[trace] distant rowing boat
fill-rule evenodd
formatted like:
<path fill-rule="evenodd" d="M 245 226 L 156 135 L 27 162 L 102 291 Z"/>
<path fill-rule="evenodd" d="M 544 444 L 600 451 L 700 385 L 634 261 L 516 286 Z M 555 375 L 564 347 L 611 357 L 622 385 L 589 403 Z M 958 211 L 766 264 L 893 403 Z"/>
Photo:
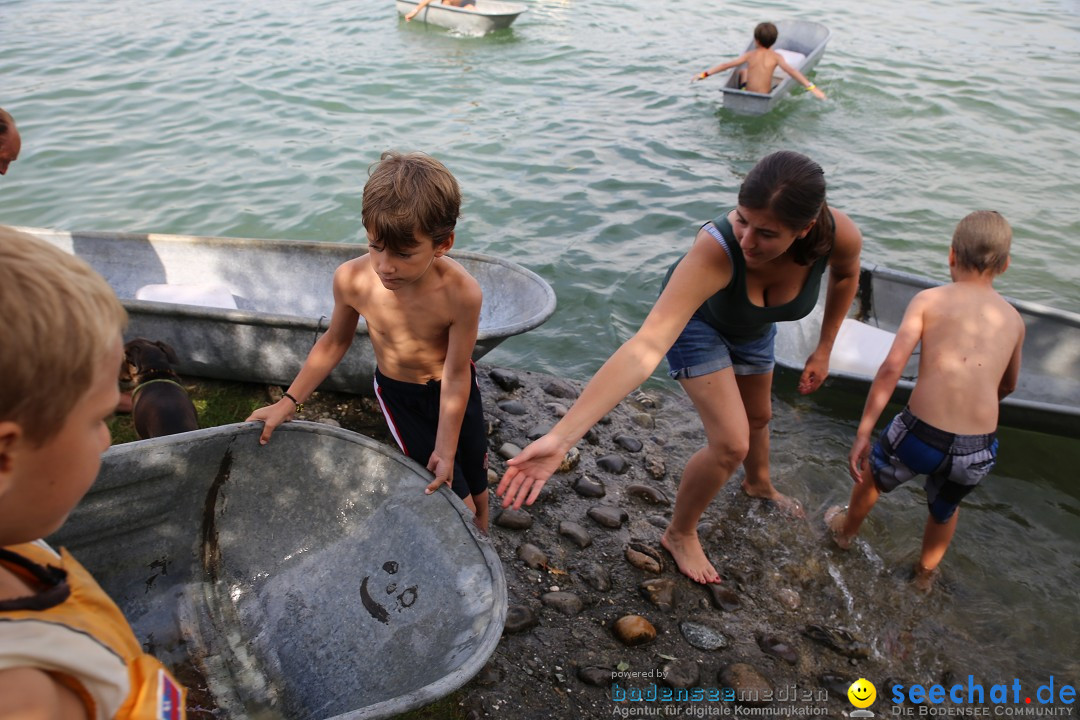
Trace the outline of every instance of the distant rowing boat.
<path fill-rule="evenodd" d="M 1026 328 L 1021 371 L 1017 389 L 1001 403 L 1000 424 L 1069 437 L 1080 437 L 1080 315 L 1039 304 L 1009 299 L 1023 317 Z M 850 317 L 844 320 L 831 355 L 828 384 L 865 392 L 890 348 L 896 331 L 912 297 L 921 290 L 942 284 L 931 279 L 864 262 L 860 272 L 859 289 Z M 776 362 L 783 367 L 800 372 L 817 343 L 824 304 L 820 301 L 814 312 L 799 322 L 779 323 L 776 344 Z M 917 348 L 904 371 L 893 400 L 904 401 L 910 393 L 917 375 L 919 358 Z"/>
<path fill-rule="evenodd" d="M 183 375 L 285 385 L 292 381 L 316 339 L 327 329 L 333 308 L 332 277 L 339 264 L 368 252 L 366 245 L 296 241 L 99 232 L 74 232 L 18 227 L 86 260 L 109 282 L 130 314 L 127 336 L 164 341 L 176 350 L 180 359 L 175 369 Z M 551 285 L 534 273 L 514 263 L 478 253 L 454 251 L 450 255 L 477 279 L 484 294 L 479 333 L 473 356 L 477 360 L 506 339 L 539 326 L 554 312 L 556 300 Z M 362 317 L 352 347 L 320 388 L 371 395 L 375 360 Z"/>
<path fill-rule="evenodd" d="M 188 704 L 217 719 L 290 718 L 353 720 L 390 717 L 430 703 L 462 686 L 482 668 L 500 641 L 507 608 L 507 592 L 502 566 L 492 544 L 474 528 L 470 513 L 446 485 L 431 496 L 423 492 L 432 475 L 396 450 L 355 433 L 317 423 L 291 422 L 280 426 L 267 446 L 259 446 L 260 423 L 230 425 L 114 446 L 105 453 L 97 481 L 50 543 L 68 547 L 93 574 L 130 620 L 137 636 L 191 688 L 203 691 Z"/>
<path fill-rule="evenodd" d="M 504 2 L 497 0 L 476 0 L 476 6 L 465 8 L 441 4 L 438 0 L 434 0 L 415 16 L 411 22 L 423 22 L 471 35 L 481 35 L 497 30 L 508 28 L 519 15 L 527 11 L 527 7 L 521 3 Z M 413 11 L 420 3 L 416 0 L 396 0 L 396 8 L 400 16 L 404 16 Z"/>
<path fill-rule="evenodd" d="M 825 26 L 816 22 L 801 20 L 782 20 L 775 23 L 778 30 L 778 38 L 773 46 L 774 50 L 783 52 L 787 61 L 804 75 L 808 74 L 819 61 L 825 50 L 831 34 Z M 730 75 L 721 89 L 724 108 L 738 114 L 751 115 L 761 115 L 770 111 L 790 90 L 799 85 L 795 80 L 785 73 L 768 94 L 758 93 L 739 89 L 739 71 L 742 65 L 732 69 Z M 752 40 L 747 50 L 755 48 Z"/>

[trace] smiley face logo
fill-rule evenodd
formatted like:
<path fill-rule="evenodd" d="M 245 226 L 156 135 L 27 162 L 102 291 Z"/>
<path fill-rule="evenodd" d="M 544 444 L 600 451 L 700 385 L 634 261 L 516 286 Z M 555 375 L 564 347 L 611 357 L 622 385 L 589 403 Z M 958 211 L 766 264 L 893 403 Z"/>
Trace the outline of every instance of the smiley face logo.
<path fill-rule="evenodd" d="M 874 685 L 864 678 L 860 678 L 850 686 L 847 694 L 850 702 L 857 708 L 867 708 L 875 702 L 876 698 L 876 689 Z"/>

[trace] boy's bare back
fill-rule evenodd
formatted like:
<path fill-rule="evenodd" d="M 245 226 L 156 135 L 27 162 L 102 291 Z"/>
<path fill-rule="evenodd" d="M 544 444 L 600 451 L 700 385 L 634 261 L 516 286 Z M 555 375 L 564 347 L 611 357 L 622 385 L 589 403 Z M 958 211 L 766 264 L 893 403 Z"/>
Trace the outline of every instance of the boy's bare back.
<path fill-rule="evenodd" d="M 758 47 L 745 54 L 747 67 L 746 80 L 746 91 L 767 94 L 771 92 L 775 70 L 782 61 L 782 57 L 776 52 L 769 48 Z"/>
<path fill-rule="evenodd" d="M 991 287 L 989 281 L 961 279 L 957 282 L 923 291 L 912 300 L 899 333 L 917 331 L 921 349 L 917 383 L 909 402 L 912 412 L 926 422 L 943 430 L 959 434 L 980 434 L 994 432 L 997 426 L 999 399 L 1015 387 L 1019 369 L 1024 327 L 1020 314 Z"/>
<path fill-rule="evenodd" d="M 452 325 L 474 322 L 481 304 L 481 291 L 478 283 L 459 263 L 444 255 L 434 258 L 426 271 L 414 282 L 398 287 L 391 281 L 389 289 L 375 270 L 370 254 L 340 265 L 334 277 L 335 302 L 345 305 L 364 318 L 380 371 L 389 377 L 402 381 L 422 384 L 433 379 L 441 381 L 450 347 Z M 475 327 L 470 335 L 475 342 Z"/>

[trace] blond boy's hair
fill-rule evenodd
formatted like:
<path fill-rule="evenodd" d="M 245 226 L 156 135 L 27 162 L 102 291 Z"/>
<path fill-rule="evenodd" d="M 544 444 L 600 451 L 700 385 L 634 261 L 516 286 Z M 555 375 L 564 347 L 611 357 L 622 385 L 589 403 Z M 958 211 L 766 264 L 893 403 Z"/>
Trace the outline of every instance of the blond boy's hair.
<path fill-rule="evenodd" d="M 995 211 L 974 211 L 960 221 L 955 230 L 952 241 L 952 246 L 957 265 L 963 269 L 974 270 L 981 273 L 988 271 L 995 275 L 1002 273 L 1006 268 L 1010 252 L 1012 235 L 1011 227 L 1004 217 Z"/>
<path fill-rule="evenodd" d="M 386 246 L 391 251 L 409 250 L 420 242 L 415 236 L 417 229 L 429 237 L 437 246 L 449 238 L 460 215 L 461 193 L 456 179 L 444 165 L 433 157 L 417 152 L 404 154 L 386 150 L 381 156 L 380 161 L 371 167 L 369 178 L 363 190 L 362 219 L 370 240 Z"/>
<path fill-rule="evenodd" d="M 0 345 L 0 421 L 12 421 L 20 425 L 31 446 L 41 446 L 59 432 L 69 412 L 90 388 L 94 371 L 126 325 L 128 316 L 107 282 L 84 261 L 34 237 L 0 225 L 0 316 L 3 320 L 4 338 Z"/>

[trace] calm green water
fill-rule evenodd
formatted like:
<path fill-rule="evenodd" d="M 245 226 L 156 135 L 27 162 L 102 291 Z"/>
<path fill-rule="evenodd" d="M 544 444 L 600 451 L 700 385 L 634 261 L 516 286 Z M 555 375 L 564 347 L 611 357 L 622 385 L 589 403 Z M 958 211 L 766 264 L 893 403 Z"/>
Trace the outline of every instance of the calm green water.
<path fill-rule="evenodd" d="M 1014 224 L 1014 258 L 999 287 L 1014 296 L 1080 312 L 1080 81 L 1080 2 L 1068 0 L 865 3 L 841 0 L 806 3 L 625 0 L 529 0 L 530 11 L 509 31 L 479 39 L 399 21 L 390 2 L 162 1 L 0 1 L 0 105 L 14 112 L 24 136 L 23 156 L 0 182 L 0 222 L 64 228 L 345 241 L 360 238 L 360 196 L 368 165 L 385 149 L 424 150 L 446 162 L 466 193 L 459 247 L 509 257 L 537 271 L 556 288 L 560 309 L 542 329 L 510 341 L 488 358 L 494 363 L 586 378 L 645 317 L 667 265 L 687 249 L 698 225 L 732 205 L 741 177 L 767 152 L 789 147 L 812 155 L 827 170 L 831 203 L 852 215 L 865 234 L 865 259 L 944 279 L 947 243 L 957 220 L 974 208 L 997 208 Z M 967 513 L 948 563 L 959 590 L 934 608 L 941 622 L 971 633 L 956 672 L 972 663 L 996 675 L 1053 670 L 1077 680 L 1080 494 L 1074 483 L 1078 444 L 1007 432 L 1001 465 Z M 720 110 L 719 78 L 691 85 L 692 74 L 742 50 L 758 20 L 801 16 L 825 22 L 834 35 L 814 78 L 830 98 L 823 104 L 799 91 L 765 118 L 739 118 Z M 860 399 L 802 399 L 780 392 L 777 431 L 791 436 L 791 458 L 776 461 L 779 480 L 820 506 L 847 496 L 842 466 Z M 912 559 L 923 517 L 917 501 L 883 507 L 868 536 L 885 574 Z M 847 563 L 850 584 L 872 586 L 877 576 Z"/>

